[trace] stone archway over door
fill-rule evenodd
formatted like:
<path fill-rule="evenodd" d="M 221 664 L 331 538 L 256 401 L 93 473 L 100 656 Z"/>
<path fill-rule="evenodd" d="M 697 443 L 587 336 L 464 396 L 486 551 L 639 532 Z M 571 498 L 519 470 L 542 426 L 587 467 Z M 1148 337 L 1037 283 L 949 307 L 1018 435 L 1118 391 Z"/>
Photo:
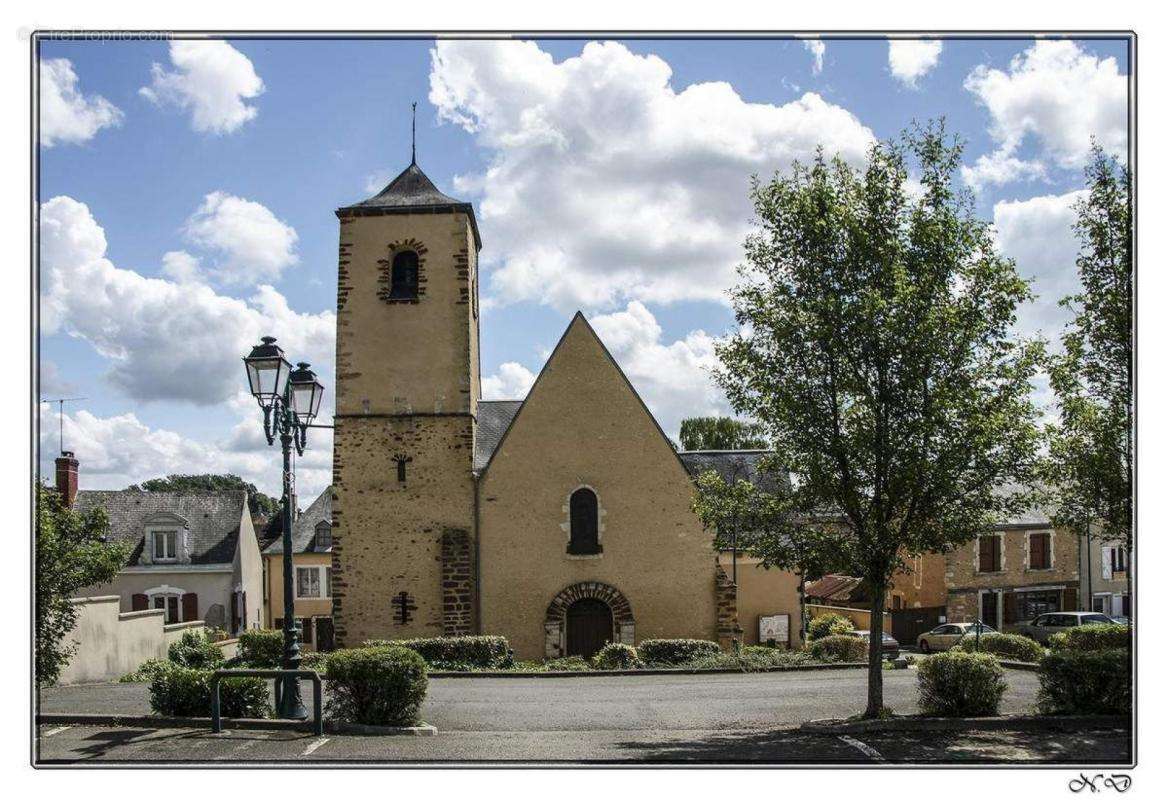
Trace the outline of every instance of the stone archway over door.
<path fill-rule="evenodd" d="M 595 606 L 589 608 L 587 604 L 575 605 L 580 601 L 592 600 L 602 603 L 611 613 L 611 631 L 611 635 L 606 639 L 632 645 L 635 638 L 635 626 L 630 604 L 623 594 L 611 585 L 594 581 L 572 584 L 560 592 L 549 604 L 545 621 L 545 658 L 560 658 L 568 653 L 568 638 L 569 610 L 573 609 L 572 617 L 577 618 L 584 625 L 598 625 L 601 616 Z"/>

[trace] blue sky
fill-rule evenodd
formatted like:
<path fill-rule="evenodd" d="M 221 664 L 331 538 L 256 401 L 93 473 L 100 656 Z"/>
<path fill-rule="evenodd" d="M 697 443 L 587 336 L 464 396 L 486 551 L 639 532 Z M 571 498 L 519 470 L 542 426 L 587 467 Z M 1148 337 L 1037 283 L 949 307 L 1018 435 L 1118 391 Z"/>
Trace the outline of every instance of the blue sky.
<path fill-rule="evenodd" d="M 577 308 L 586 312 L 670 434 L 682 416 L 727 410 L 708 378 L 713 340 L 733 324 L 724 296 L 748 221 L 747 182 L 807 156 L 818 143 L 856 162 L 871 138 L 895 136 L 910 123 L 940 117 L 967 142 L 965 181 L 976 190 L 978 212 L 997 225 L 1000 245 L 1035 282 L 1043 301 L 1022 314 L 1021 329 L 1055 336 L 1063 319 L 1052 303 L 1074 286 L 1071 211 L 1091 135 L 1117 155 L 1126 151 L 1127 41 L 949 40 L 892 48 L 887 40 L 630 40 L 586 47 L 587 39 L 441 43 L 425 40 L 243 40 L 218 43 L 42 41 L 40 197 L 42 204 L 42 397 L 84 395 L 66 420 L 66 443 L 82 459 L 82 486 L 114 488 L 167 472 L 236 471 L 272 491 L 277 483 L 276 460 L 257 440 L 258 414 L 242 395 L 241 343 L 264 328 L 318 365 L 332 395 L 331 316 L 335 304 L 337 207 L 369 196 L 409 162 L 409 102 L 418 101 L 418 163 L 443 191 L 475 203 L 484 239 L 483 375 L 487 396 L 520 395 Z M 301 466 L 302 493 L 321 489 L 328 477 L 329 441 L 319 436 Z M 56 452 L 55 413 L 43 441 L 48 459 Z"/>

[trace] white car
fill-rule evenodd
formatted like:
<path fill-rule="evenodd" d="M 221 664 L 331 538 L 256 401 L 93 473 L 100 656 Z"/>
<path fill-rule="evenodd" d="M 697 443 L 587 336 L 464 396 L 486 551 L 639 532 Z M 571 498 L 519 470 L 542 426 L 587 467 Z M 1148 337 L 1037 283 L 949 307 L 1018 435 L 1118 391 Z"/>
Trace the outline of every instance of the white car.
<path fill-rule="evenodd" d="M 945 651 L 956 645 L 963 636 L 976 636 L 978 623 L 968 622 L 950 623 L 943 624 L 918 637 L 917 646 L 921 653 L 938 652 Z M 997 633 L 993 628 L 984 624 L 980 624 L 980 635 Z"/>

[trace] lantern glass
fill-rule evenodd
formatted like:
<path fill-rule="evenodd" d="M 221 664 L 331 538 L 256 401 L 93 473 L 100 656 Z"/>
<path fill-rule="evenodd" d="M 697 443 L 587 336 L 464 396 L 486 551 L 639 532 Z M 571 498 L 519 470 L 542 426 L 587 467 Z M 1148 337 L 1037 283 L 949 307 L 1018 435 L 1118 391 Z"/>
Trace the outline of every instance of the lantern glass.
<path fill-rule="evenodd" d="M 292 389 L 292 408 L 300 423 L 305 425 L 310 423 L 318 413 L 323 393 L 323 387 L 317 379 L 307 363 L 300 362 L 290 378 Z"/>
<path fill-rule="evenodd" d="M 250 389 L 253 395 L 262 406 L 268 406 L 278 397 L 284 396 L 291 370 L 291 366 L 284 357 L 281 349 L 275 345 L 275 340 L 271 337 L 264 337 L 262 344 L 255 346 L 250 355 L 244 359 Z"/>

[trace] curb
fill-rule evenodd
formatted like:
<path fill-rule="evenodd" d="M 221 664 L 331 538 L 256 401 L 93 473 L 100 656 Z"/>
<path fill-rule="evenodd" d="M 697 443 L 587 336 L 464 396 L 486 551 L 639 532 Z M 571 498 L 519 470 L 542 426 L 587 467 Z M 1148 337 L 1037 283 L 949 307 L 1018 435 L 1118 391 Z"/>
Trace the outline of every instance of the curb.
<path fill-rule="evenodd" d="M 36 717 L 38 725 L 70 725 L 104 727 L 198 728 L 211 729 L 211 717 L 166 717 L 147 715 L 119 715 L 72 713 L 40 713 Z M 325 720 L 325 731 L 342 734 L 384 736 L 395 735 L 434 736 L 439 732 L 433 725 L 425 724 L 404 727 L 374 726 Z M 233 718 L 224 717 L 222 721 L 224 729 L 312 732 L 312 722 L 295 720 Z"/>
<path fill-rule="evenodd" d="M 1117 715 L 1050 716 L 1018 716 L 944 718 L 915 716 L 906 716 L 880 720 L 863 720 L 848 722 L 841 720 L 813 720 L 799 725 L 799 731 L 831 734 L 920 731 L 1009 730 L 1042 730 L 1108 728 L 1132 728 L 1131 716 Z"/>
<path fill-rule="evenodd" d="M 865 662 L 839 662 L 841 663 L 767 667 L 750 670 L 731 668 L 690 669 L 680 668 L 670 669 L 666 668 L 631 670 L 549 671 L 541 672 L 503 671 L 464 672 L 460 671 L 434 671 L 427 674 L 430 679 L 463 678 L 579 678 L 621 676 L 643 676 L 721 674 L 750 674 L 784 672 L 817 671 L 859 668 L 865 668 L 869 665 Z"/>

